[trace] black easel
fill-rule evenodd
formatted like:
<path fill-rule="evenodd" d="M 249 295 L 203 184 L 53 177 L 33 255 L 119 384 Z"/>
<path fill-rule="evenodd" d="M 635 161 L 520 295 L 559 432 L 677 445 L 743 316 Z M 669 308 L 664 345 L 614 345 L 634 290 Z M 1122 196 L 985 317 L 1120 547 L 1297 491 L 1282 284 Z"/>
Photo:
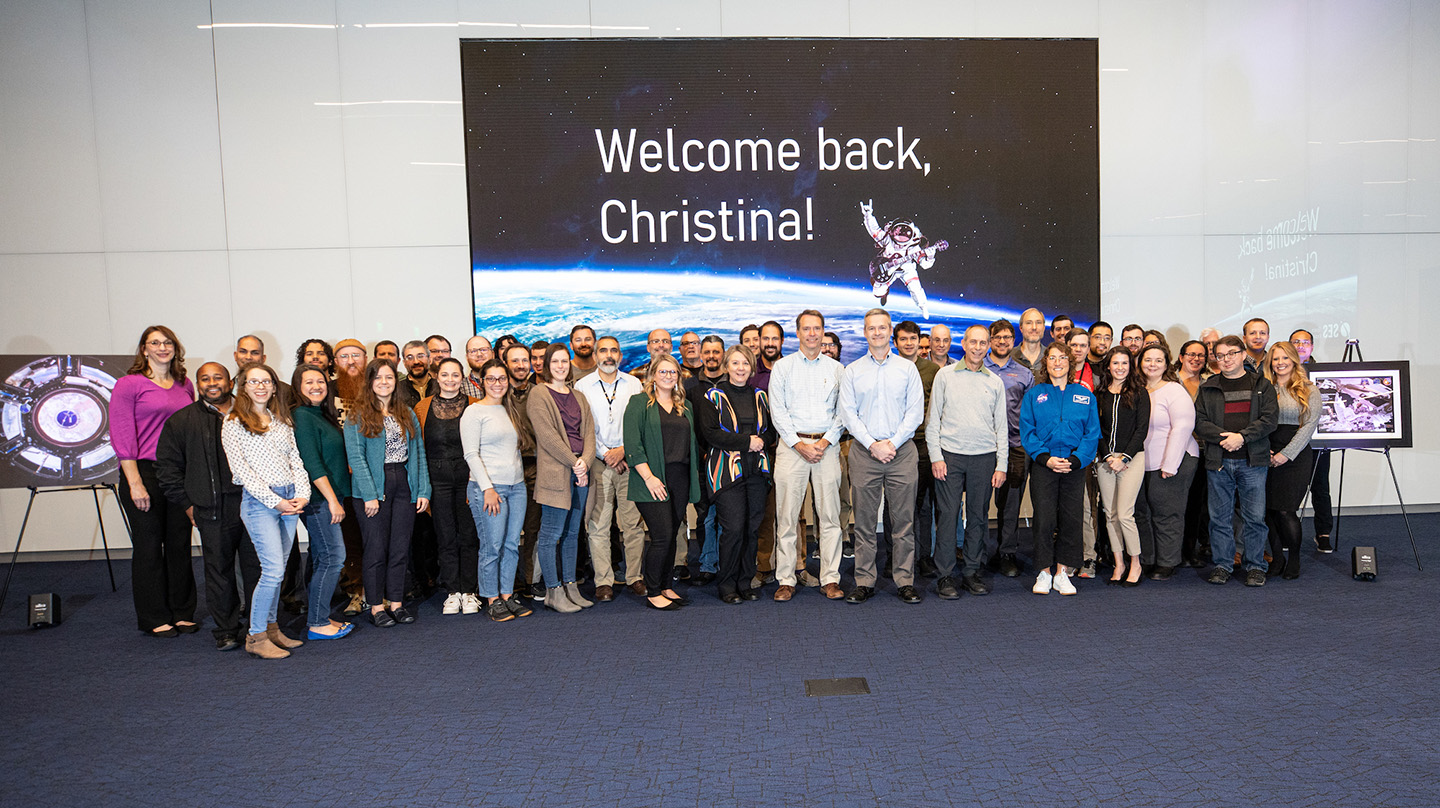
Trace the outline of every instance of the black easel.
<path fill-rule="evenodd" d="M 1418 570 L 1423 571 L 1413 531 L 1411 527 L 1390 453 L 1390 447 L 1379 448 L 1359 447 L 1335 447 L 1328 450 L 1340 453 L 1340 470 L 1339 483 L 1335 500 L 1335 518 L 1332 538 L 1335 548 L 1339 547 L 1340 522 L 1343 499 L 1343 487 L 1346 452 L 1350 450 L 1382 454 L 1387 463 L 1405 524 Z M 1364 361 L 1358 339 L 1347 339 L 1342 362 Z M 1312 488 L 1314 471 L 1312 468 Z"/>
<path fill-rule="evenodd" d="M 90 491 L 93 497 L 112 590 L 117 591 L 103 520 L 103 515 L 98 494 L 99 490 L 107 490 L 118 500 L 118 492 L 114 483 L 102 483 L 87 486 L 41 489 L 35 486 L 27 486 L 30 496 L 3 587 L 0 591 L 0 610 L 2 610 L 12 577 L 34 500 L 39 495 L 44 493 Z M 126 520 L 127 533 L 130 525 Z"/>

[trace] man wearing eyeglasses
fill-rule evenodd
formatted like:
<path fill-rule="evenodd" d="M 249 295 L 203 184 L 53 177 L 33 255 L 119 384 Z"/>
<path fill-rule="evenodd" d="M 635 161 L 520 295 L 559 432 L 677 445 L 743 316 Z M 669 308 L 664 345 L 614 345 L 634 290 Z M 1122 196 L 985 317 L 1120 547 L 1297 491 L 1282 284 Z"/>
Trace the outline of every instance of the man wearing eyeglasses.
<path fill-rule="evenodd" d="M 1123 328 L 1121 334 L 1121 345 L 1133 356 L 1137 356 L 1143 346 L 1145 329 L 1140 325 L 1131 323 Z"/>
<path fill-rule="evenodd" d="M 1018 523 L 1020 506 L 1028 476 L 1028 456 L 1023 447 L 1019 432 L 1019 415 L 1024 394 L 1035 384 L 1031 370 L 1013 359 L 1015 328 L 1006 318 L 991 323 L 989 349 L 983 366 L 999 377 L 1005 388 L 1006 400 L 1008 456 L 1004 469 L 1007 473 L 1005 483 L 994 491 L 994 498 L 998 521 L 995 542 L 998 571 L 1007 578 L 1018 577 L 1021 571 L 1018 556 Z M 986 560 L 992 558 L 987 540 Z"/>
<path fill-rule="evenodd" d="M 1232 519 L 1237 500 L 1244 526 L 1243 547 L 1246 586 L 1257 587 L 1265 585 L 1266 560 L 1265 488 L 1269 459 L 1268 437 L 1277 425 L 1278 407 L 1274 385 L 1245 366 L 1246 346 L 1239 336 L 1229 335 L 1218 340 L 1214 354 L 1221 372 L 1201 382 L 1196 400 L 1196 437 L 1204 444 L 1208 484 L 1211 552 L 1215 567 L 1206 580 L 1220 586 L 1231 578 L 1236 544 Z"/>
<path fill-rule="evenodd" d="M 1334 551 L 1330 538 L 1333 527 L 1332 499 L 1330 493 L 1330 449 L 1316 449 L 1311 489 L 1311 497 L 1313 509 L 1313 523 L 1317 548 L 1322 553 L 1328 554 Z M 1290 335 L 1289 340 L 1300 356 L 1302 365 L 1308 373 L 1315 363 L 1313 357 L 1314 341 L 1312 333 L 1304 329 L 1298 329 Z"/>
<path fill-rule="evenodd" d="M 462 391 L 465 395 L 478 399 L 485 397 L 484 384 L 483 379 L 480 374 L 484 364 L 492 359 L 494 355 L 491 342 L 485 336 L 477 335 L 466 341 L 465 348 L 465 360 L 469 371 L 462 385 Z"/>

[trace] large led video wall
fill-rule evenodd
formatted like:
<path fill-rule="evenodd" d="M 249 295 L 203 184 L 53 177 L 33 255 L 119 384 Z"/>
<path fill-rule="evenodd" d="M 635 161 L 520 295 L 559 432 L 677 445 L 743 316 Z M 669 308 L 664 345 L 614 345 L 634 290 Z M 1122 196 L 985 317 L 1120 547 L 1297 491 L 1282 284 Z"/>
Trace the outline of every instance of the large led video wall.
<path fill-rule="evenodd" d="M 863 311 L 883 304 L 894 318 L 955 325 L 1015 316 L 1029 305 L 1089 322 L 1099 310 L 1099 192 L 1096 40 L 804 40 L 800 39 L 612 40 L 463 40 L 462 57 L 475 326 L 479 334 L 557 339 L 580 321 L 619 336 L 631 355 L 643 350 L 644 333 L 652 328 L 720 334 L 730 343 L 744 324 L 776 318 L 790 330 L 797 311 L 817 307 L 846 343 L 846 359 L 858 355 Z"/>

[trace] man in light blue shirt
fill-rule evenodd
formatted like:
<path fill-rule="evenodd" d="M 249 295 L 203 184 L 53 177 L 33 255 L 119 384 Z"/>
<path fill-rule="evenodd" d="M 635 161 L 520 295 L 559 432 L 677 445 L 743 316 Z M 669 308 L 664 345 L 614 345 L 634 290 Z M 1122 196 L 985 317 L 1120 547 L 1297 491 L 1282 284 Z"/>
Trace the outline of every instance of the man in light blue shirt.
<path fill-rule="evenodd" d="M 595 578 L 596 599 L 603 602 L 613 600 L 615 582 L 611 556 L 610 527 L 612 515 L 618 518 L 625 555 L 627 586 L 641 581 L 644 534 L 638 510 L 628 498 L 629 469 L 625 461 L 623 442 L 623 414 L 631 397 L 642 392 L 641 381 L 617 368 L 622 354 L 618 340 L 612 336 L 603 336 L 596 342 L 595 355 L 598 366 L 574 385 L 574 389 L 585 397 L 592 413 L 596 434 L 594 459 L 591 464 L 586 526 Z"/>
<path fill-rule="evenodd" d="M 892 528 L 892 567 L 898 595 L 907 603 L 919 603 L 922 598 L 913 585 L 915 557 L 914 523 L 917 451 L 911 438 L 924 419 L 924 389 L 916 365 L 889 351 L 892 329 L 890 317 L 884 308 L 867 311 L 863 325 L 869 351 L 844 369 L 839 392 L 840 418 L 845 428 L 853 435 L 858 448 L 850 453 L 855 519 L 855 586 L 846 602 L 861 603 L 873 595 L 876 582 L 877 526 L 882 491 L 890 512 Z"/>

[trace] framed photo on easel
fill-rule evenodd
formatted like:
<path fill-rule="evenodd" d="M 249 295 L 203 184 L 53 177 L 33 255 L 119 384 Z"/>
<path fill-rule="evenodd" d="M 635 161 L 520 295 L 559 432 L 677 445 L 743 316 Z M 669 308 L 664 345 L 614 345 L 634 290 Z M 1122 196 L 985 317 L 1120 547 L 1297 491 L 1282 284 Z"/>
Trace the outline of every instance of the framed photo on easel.
<path fill-rule="evenodd" d="M 1399 360 L 1388 362 L 1363 362 L 1317 363 L 1307 368 L 1310 378 L 1321 392 L 1322 412 L 1311 444 L 1316 448 L 1408 448 L 1412 446 L 1412 426 L 1410 392 L 1409 361 Z"/>

